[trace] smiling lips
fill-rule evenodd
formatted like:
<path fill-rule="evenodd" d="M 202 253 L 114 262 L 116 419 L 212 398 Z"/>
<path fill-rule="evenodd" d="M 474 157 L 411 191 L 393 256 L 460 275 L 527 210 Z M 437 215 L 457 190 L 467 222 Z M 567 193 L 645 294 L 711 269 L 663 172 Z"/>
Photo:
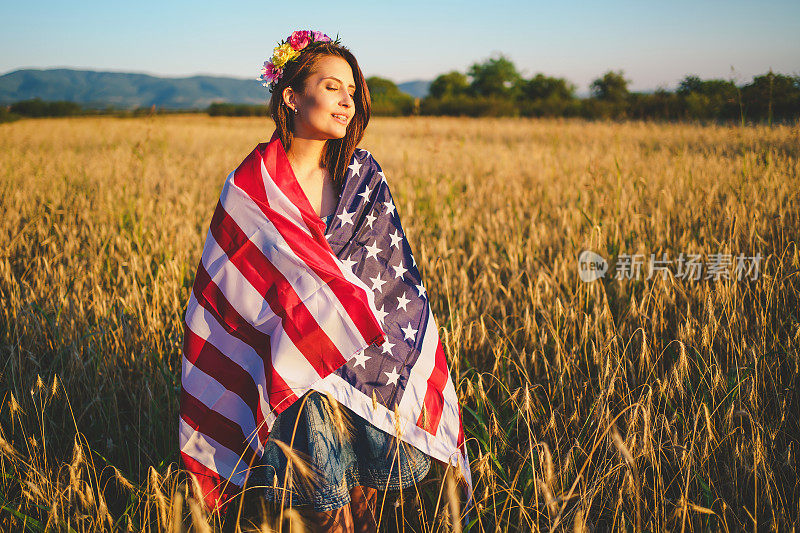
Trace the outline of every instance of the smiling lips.
<path fill-rule="evenodd" d="M 332 114 L 332 117 L 338 122 L 344 125 L 347 125 L 348 119 L 347 115 L 341 114 Z"/>

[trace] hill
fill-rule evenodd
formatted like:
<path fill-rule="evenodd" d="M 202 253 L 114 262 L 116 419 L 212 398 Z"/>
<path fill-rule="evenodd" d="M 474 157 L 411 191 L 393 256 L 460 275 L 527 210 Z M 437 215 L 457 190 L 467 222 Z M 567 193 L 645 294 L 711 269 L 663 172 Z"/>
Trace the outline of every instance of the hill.
<path fill-rule="evenodd" d="M 178 78 L 158 77 L 146 74 L 64 69 L 22 69 L 0 76 L 0 105 L 36 98 L 48 101 L 69 101 L 78 103 L 85 107 L 103 108 L 109 106 L 125 109 L 155 106 L 160 108 L 179 109 L 205 108 L 214 102 L 257 104 L 265 104 L 270 93 L 255 79 L 241 79 L 225 77 L 197 76 Z M 400 85 L 402 90 L 416 96 L 423 90 L 427 94 L 427 82 L 415 81 Z"/>

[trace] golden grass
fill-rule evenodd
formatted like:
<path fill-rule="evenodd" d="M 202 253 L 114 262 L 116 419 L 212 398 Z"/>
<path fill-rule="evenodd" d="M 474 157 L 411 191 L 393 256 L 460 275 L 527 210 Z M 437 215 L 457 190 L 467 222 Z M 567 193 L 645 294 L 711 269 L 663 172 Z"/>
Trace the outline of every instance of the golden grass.
<path fill-rule="evenodd" d="M 634 122 L 622 124 L 555 120 L 411 118 L 373 120 L 362 145 L 373 153 L 385 171 L 438 320 L 460 397 L 472 463 L 477 510 L 464 530 L 616 530 L 683 531 L 793 530 L 800 525 L 797 447 L 800 442 L 800 279 L 800 129 L 796 126 L 738 128 Z M 152 531 L 209 530 L 206 517 L 178 469 L 177 426 L 183 314 L 209 221 L 225 176 L 272 130 L 267 120 L 184 116 L 137 119 L 91 118 L 23 121 L 0 125 L 0 392 L 1 530 Z M 726 253 L 764 256 L 758 280 L 698 281 L 651 279 L 580 282 L 576 255 L 587 247 L 610 259 L 621 253 Z M 449 475 L 424 481 L 414 499 L 420 514 L 414 528 L 433 532 L 457 525 L 455 491 Z"/>

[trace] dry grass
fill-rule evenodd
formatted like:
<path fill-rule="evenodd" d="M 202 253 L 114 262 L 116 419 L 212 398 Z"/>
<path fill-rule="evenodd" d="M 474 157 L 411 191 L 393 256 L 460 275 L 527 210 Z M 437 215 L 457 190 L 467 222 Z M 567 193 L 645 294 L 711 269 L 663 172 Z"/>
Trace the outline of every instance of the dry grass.
<path fill-rule="evenodd" d="M 363 144 L 383 165 L 430 296 L 464 408 L 478 506 L 469 531 L 521 530 L 786 531 L 799 527 L 800 296 L 800 131 L 798 127 L 742 128 L 546 120 L 374 119 Z M 207 530 L 206 519 L 177 467 L 176 432 L 183 314 L 206 230 L 224 178 L 258 142 L 270 138 L 266 120 L 188 117 L 29 120 L 0 125 L 0 425 L 0 530 L 151 531 Z M 693 282 L 677 279 L 579 281 L 576 257 L 586 247 L 610 258 L 620 253 L 740 253 L 765 256 L 758 280 Z M 419 514 L 415 528 L 430 531 L 450 528 L 455 490 L 450 482 L 430 477 L 414 497 Z"/>

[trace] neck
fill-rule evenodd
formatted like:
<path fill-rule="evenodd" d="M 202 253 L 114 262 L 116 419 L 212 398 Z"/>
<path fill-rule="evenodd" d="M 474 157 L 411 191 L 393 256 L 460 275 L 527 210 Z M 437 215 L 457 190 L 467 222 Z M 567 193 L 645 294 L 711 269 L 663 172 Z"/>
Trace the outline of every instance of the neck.
<path fill-rule="evenodd" d="M 321 168 L 321 159 L 326 140 L 303 138 L 295 136 L 292 140 L 290 150 L 286 153 L 290 161 L 296 174 L 303 175 L 307 175 Z"/>

